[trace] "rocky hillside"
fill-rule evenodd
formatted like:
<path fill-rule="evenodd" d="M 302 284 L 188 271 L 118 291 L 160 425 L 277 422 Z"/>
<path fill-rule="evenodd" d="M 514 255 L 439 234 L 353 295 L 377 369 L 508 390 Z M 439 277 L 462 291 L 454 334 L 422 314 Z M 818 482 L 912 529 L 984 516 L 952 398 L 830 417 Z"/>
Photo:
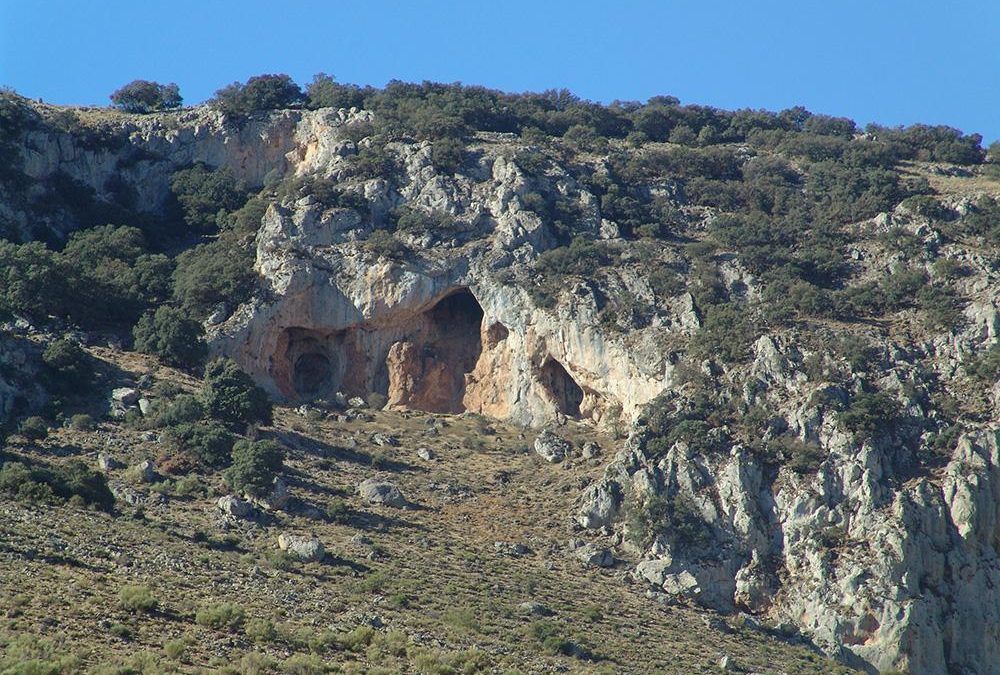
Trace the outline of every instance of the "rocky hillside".
<path fill-rule="evenodd" d="M 193 323 L 213 355 L 230 357 L 276 402 L 334 410 L 353 398 L 385 409 L 386 434 L 415 410 L 445 420 L 469 414 L 517 426 L 597 438 L 606 451 L 560 489 L 553 521 L 568 524 L 648 595 L 637 612 L 690 604 L 794 635 L 854 669 L 997 673 L 996 596 L 1000 463 L 998 443 L 1000 172 L 978 137 L 939 127 L 857 129 L 853 122 L 805 112 L 719 111 L 657 98 L 644 105 L 596 106 L 557 94 L 513 96 L 473 88 L 403 85 L 372 91 L 341 88 L 311 93 L 306 106 L 274 111 L 219 111 L 218 105 L 150 116 L 35 106 L 8 96 L 0 224 L 12 241 L 45 240 L 0 248 L 8 287 L 0 306 L 11 318 L 0 383 L 0 411 L 21 418 L 43 409 L 54 420 L 63 401 L 25 373 L 52 370 L 55 357 L 38 358 L 46 339 L 131 343 L 130 323 L 137 348 L 186 367 L 193 357 L 166 337 Z M 496 462 L 523 460 L 512 452 L 457 464 L 456 480 Z M 576 463 L 542 442 L 542 475 Z M 25 333 L 40 325 L 48 338 L 25 342 Z M 644 666 L 620 660 L 617 667 L 640 673 Z"/>

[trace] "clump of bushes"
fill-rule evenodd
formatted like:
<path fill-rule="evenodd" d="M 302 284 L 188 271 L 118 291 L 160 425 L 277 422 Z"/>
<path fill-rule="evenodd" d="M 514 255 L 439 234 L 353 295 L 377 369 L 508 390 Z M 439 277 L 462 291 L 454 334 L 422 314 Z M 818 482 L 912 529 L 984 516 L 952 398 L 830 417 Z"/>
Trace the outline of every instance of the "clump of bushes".
<path fill-rule="evenodd" d="M 176 171 L 170 178 L 170 188 L 182 212 L 184 221 L 192 231 L 200 233 L 210 233 L 227 224 L 227 218 L 229 214 L 238 210 L 248 201 L 248 191 L 246 185 L 241 181 L 227 168 L 213 170 L 201 163 Z"/>
<path fill-rule="evenodd" d="M 644 548 L 650 545 L 656 537 L 662 535 L 668 538 L 673 544 L 688 547 L 701 547 L 710 542 L 712 534 L 709 527 L 702 518 L 696 506 L 690 498 L 679 493 L 671 497 L 656 494 L 643 497 L 634 496 L 626 507 L 626 520 L 629 536 L 636 545 Z"/>
<path fill-rule="evenodd" d="M 183 310 L 163 304 L 153 312 L 148 312 L 141 317 L 133 329 L 134 345 L 137 351 L 158 356 L 166 363 L 181 368 L 191 370 L 201 365 L 207 355 L 207 346 L 204 340 L 204 330 L 201 323 L 190 318 Z"/>
<path fill-rule="evenodd" d="M 127 585 L 122 587 L 119 593 L 119 602 L 122 608 L 134 612 L 143 612 L 148 613 L 153 612 L 159 607 L 159 602 L 155 597 L 147 586 L 141 585 Z"/>
<path fill-rule="evenodd" d="M 48 344 L 43 352 L 42 359 L 46 367 L 46 383 L 51 390 L 61 394 L 84 393 L 93 386 L 94 369 L 91 358 L 77 343 L 64 339 L 59 339 Z"/>
<path fill-rule="evenodd" d="M 206 368 L 199 399 L 207 415 L 232 429 L 238 429 L 253 425 L 261 424 L 266 425 L 272 423 L 272 405 L 266 393 L 231 359 L 222 358 L 212 361 Z"/>
<path fill-rule="evenodd" d="M 898 423 L 901 407 L 898 401 L 890 395 L 880 392 L 864 392 L 854 397 L 847 409 L 839 413 L 838 420 L 844 429 L 854 434 L 857 439 L 872 439 L 889 432 Z"/>
<path fill-rule="evenodd" d="M 31 416 L 26 418 L 19 424 L 18 429 L 19 434 L 27 440 L 32 441 L 44 440 L 48 436 L 49 430 L 49 426 L 45 419 L 39 416 Z"/>
<path fill-rule="evenodd" d="M 225 474 L 226 481 L 234 491 L 247 493 L 258 496 L 263 496 L 271 490 L 274 479 L 283 467 L 284 453 L 280 445 L 272 441 L 253 441 L 242 439 L 234 444 L 232 450 L 232 464 Z"/>
<path fill-rule="evenodd" d="M 253 253 L 230 237 L 221 236 L 218 240 L 198 245 L 181 253 L 176 260 L 176 268 L 173 273 L 173 299 L 192 317 L 206 317 L 219 306 L 234 308 L 251 296 L 256 282 Z"/>
<path fill-rule="evenodd" d="M 300 88 L 287 74 L 264 74 L 249 78 L 246 83 L 233 83 L 217 91 L 213 99 L 209 100 L 210 105 L 221 112 L 236 116 L 243 116 L 254 112 L 286 108 L 302 102 L 304 98 Z"/>
<path fill-rule="evenodd" d="M 181 106 L 182 100 L 178 85 L 172 83 L 164 85 L 152 81 L 142 80 L 135 80 L 114 91 L 109 98 L 116 107 L 126 112 L 135 113 L 146 113 L 173 109 Z"/>
<path fill-rule="evenodd" d="M 235 436 L 222 425 L 213 421 L 206 422 L 185 423 L 170 427 L 166 433 L 169 439 L 177 451 L 186 454 L 203 466 L 217 468 L 226 466 L 231 462 L 233 446 L 236 440 Z"/>
<path fill-rule="evenodd" d="M 76 498 L 107 511 L 113 508 L 114 500 L 103 474 L 78 461 L 72 461 L 62 465 L 31 465 L 21 462 L 5 462 L 0 470 L 0 492 L 15 498 L 41 502 L 66 501 Z"/>
<path fill-rule="evenodd" d="M 195 620 L 198 625 L 214 628 L 219 630 L 226 629 L 232 631 L 240 627 L 245 619 L 245 610 L 237 605 L 223 602 L 224 603 L 206 603 L 197 610 Z"/>

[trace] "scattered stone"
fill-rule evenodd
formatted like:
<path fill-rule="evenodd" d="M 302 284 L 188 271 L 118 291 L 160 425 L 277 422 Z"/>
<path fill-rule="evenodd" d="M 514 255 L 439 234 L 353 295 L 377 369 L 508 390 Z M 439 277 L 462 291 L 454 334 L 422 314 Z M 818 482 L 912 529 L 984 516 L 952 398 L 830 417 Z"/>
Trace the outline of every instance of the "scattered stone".
<path fill-rule="evenodd" d="M 407 501 L 397 486 L 387 480 L 376 478 L 369 478 L 359 484 L 358 489 L 359 493 L 363 499 L 372 504 L 383 504 L 391 507 L 402 508 L 408 505 Z"/>
<path fill-rule="evenodd" d="M 146 431 L 141 434 L 141 439 L 145 442 L 159 442 L 159 437 L 155 432 L 151 431 Z"/>
<path fill-rule="evenodd" d="M 237 497 L 230 495 L 220 497 L 215 504 L 222 512 L 228 516 L 235 518 L 247 518 L 253 515 L 253 508 L 252 504 Z"/>
<path fill-rule="evenodd" d="M 538 616 L 551 616 L 555 613 L 550 608 L 543 604 L 533 601 L 521 602 L 518 607 L 522 614 Z"/>
<path fill-rule="evenodd" d="M 727 672 L 739 672 L 741 669 L 736 666 L 734 660 L 728 655 L 723 655 L 719 660 L 718 665 L 720 670 Z"/>
<path fill-rule="evenodd" d="M 158 479 L 158 475 L 156 471 L 154 462 L 150 459 L 146 459 L 131 468 L 130 473 L 132 477 L 141 482 L 148 483 L 153 483 Z"/>
<path fill-rule="evenodd" d="M 105 452 L 98 452 L 98 465 L 101 470 L 106 471 L 112 471 L 120 469 L 124 467 L 124 464 Z"/>
<path fill-rule="evenodd" d="M 517 543 L 498 541 L 494 541 L 494 548 L 498 554 L 513 557 L 520 557 L 530 553 L 530 549 L 525 545 L 521 543 Z"/>
<path fill-rule="evenodd" d="M 144 496 L 134 489 L 118 481 L 109 483 L 109 488 L 115 499 L 126 503 L 132 506 L 140 506 L 144 501 Z"/>
<path fill-rule="evenodd" d="M 312 536 L 306 537 L 283 533 L 278 536 L 278 544 L 280 549 L 287 552 L 304 561 L 318 561 L 323 559 L 325 555 L 325 550 L 323 545 L 316 537 Z"/>
<path fill-rule="evenodd" d="M 361 546 L 371 546 L 373 542 L 369 537 L 362 533 L 358 533 L 351 537 L 349 541 L 353 544 Z"/>
<path fill-rule="evenodd" d="M 290 499 L 290 495 L 287 484 L 282 477 L 278 476 L 273 479 L 271 492 L 264 496 L 260 496 L 244 495 L 246 499 L 266 511 L 272 511 L 284 509 L 287 505 Z"/>
<path fill-rule="evenodd" d="M 374 444 L 380 447 L 397 447 L 401 444 L 396 437 L 389 434 L 379 432 L 372 435 L 371 439 Z"/>
<path fill-rule="evenodd" d="M 111 398 L 112 402 L 126 408 L 134 406 L 139 402 L 140 395 L 137 389 L 125 387 L 116 388 L 112 391 Z"/>
<path fill-rule="evenodd" d="M 585 459 L 592 459 L 601 455 L 601 448 L 596 442 L 591 441 L 584 444 L 581 455 Z"/>
<path fill-rule="evenodd" d="M 563 461 L 571 449 L 571 445 L 564 439 L 550 431 L 544 430 L 536 439 L 534 443 L 535 452 L 544 459 L 551 463 L 557 463 Z"/>
<path fill-rule="evenodd" d="M 592 543 L 588 543 L 574 549 L 573 554 L 586 565 L 604 568 L 610 567 L 614 565 L 614 558 L 612 554 L 608 549 L 600 547 Z"/>
<path fill-rule="evenodd" d="M 433 452 L 429 448 L 425 447 L 418 448 L 416 455 L 422 459 L 429 461 L 433 460 L 435 456 Z"/>

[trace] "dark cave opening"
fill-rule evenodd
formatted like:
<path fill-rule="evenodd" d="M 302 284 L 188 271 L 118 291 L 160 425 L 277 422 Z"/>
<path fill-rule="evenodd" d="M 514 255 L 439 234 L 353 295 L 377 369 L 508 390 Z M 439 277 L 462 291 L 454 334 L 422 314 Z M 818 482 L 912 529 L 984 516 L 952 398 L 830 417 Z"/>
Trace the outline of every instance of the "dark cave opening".
<path fill-rule="evenodd" d="M 293 386 L 297 394 L 303 398 L 315 398 L 329 393 L 332 388 L 334 369 L 330 357 L 323 353 L 317 352 L 306 352 L 297 357 L 294 363 L 293 374 Z"/>
<path fill-rule="evenodd" d="M 582 389 L 559 362 L 550 357 L 546 360 L 541 369 L 541 383 L 552 399 L 557 410 L 561 413 L 570 417 L 580 417 L 580 407 L 584 398 L 584 393 Z"/>

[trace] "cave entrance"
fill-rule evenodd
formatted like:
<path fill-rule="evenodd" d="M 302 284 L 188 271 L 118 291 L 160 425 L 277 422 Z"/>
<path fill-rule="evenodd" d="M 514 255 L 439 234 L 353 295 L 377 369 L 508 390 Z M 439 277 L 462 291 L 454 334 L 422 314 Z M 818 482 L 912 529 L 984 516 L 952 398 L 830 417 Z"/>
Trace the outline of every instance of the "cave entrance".
<path fill-rule="evenodd" d="M 389 380 L 388 397 L 390 404 L 429 412 L 448 413 L 459 413 L 465 410 L 463 401 L 466 384 L 466 375 L 474 370 L 482 352 L 481 330 L 484 314 L 482 307 L 469 289 L 461 289 L 443 298 L 421 316 L 420 323 L 403 341 L 395 343 L 390 349 L 386 362 Z"/>
<path fill-rule="evenodd" d="M 559 362 L 550 357 L 546 360 L 541 369 L 541 384 L 552 399 L 558 412 L 570 417 L 580 417 L 580 408 L 584 398 L 584 393 L 582 389 Z"/>
<path fill-rule="evenodd" d="M 293 370 L 293 386 L 297 394 L 303 398 L 317 398 L 331 392 L 334 368 L 328 355 L 318 352 L 306 352 L 295 359 Z"/>

